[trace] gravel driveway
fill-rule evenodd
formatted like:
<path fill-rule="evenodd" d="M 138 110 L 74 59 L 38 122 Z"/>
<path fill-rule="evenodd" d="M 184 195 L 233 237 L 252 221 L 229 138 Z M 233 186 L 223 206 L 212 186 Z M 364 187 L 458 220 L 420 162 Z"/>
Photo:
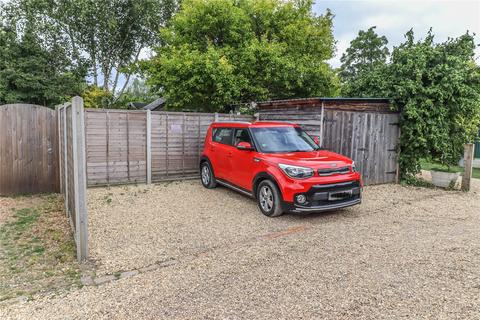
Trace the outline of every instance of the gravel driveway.
<path fill-rule="evenodd" d="M 43 319 L 85 318 L 96 319 L 299 319 L 395 319 L 399 318 L 480 319 L 480 183 L 469 193 L 388 185 L 366 187 L 362 205 L 330 213 L 303 215 L 286 215 L 272 219 L 261 215 L 254 201 L 224 188 L 205 190 L 196 180 L 159 185 L 89 189 L 90 247 L 98 276 L 154 266 L 158 266 L 131 277 L 96 286 L 90 286 L 55 297 L 44 296 L 30 302 L 16 304 L 0 308 L 0 318 Z"/>

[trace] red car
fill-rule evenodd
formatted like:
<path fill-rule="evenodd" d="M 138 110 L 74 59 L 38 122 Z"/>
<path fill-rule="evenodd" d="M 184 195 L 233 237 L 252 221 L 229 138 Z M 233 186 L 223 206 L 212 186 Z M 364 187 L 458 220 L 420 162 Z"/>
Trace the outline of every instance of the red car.
<path fill-rule="evenodd" d="M 220 184 L 257 199 L 259 207 L 263 214 L 270 217 L 278 216 L 285 212 L 313 212 L 329 210 L 355 205 L 361 202 L 362 181 L 353 161 L 346 157 L 320 148 L 314 139 L 297 125 L 283 122 L 217 122 L 210 125 L 206 135 L 204 149 L 200 161 L 201 182 L 207 188 L 213 188 Z"/>

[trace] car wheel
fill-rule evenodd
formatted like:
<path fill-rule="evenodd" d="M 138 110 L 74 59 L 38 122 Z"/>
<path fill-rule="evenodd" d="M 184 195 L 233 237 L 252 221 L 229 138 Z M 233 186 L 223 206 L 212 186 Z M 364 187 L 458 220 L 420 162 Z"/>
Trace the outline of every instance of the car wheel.
<path fill-rule="evenodd" d="M 282 200 L 280 192 L 277 187 L 272 181 L 268 180 L 264 180 L 258 185 L 257 192 L 257 197 L 258 205 L 260 209 L 263 214 L 269 217 L 274 217 L 279 216 L 283 214 L 282 205 Z"/>
<path fill-rule="evenodd" d="M 209 189 L 214 188 L 216 187 L 217 183 L 210 165 L 209 162 L 206 161 L 202 163 L 200 168 L 201 180 L 203 186 Z"/>

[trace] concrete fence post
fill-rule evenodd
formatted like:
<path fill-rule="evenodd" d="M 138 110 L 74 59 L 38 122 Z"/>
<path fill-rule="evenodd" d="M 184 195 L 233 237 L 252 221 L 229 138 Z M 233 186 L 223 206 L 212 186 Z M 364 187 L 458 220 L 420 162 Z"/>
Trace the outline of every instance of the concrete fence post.
<path fill-rule="evenodd" d="M 80 261 L 85 261 L 88 257 L 88 220 L 86 200 L 87 199 L 86 188 L 86 165 L 85 142 L 85 135 L 84 112 L 83 99 L 77 96 L 72 99 L 72 131 L 73 161 L 74 195 L 75 229 L 77 241 L 77 259 Z"/>
<path fill-rule="evenodd" d="M 61 122 L 60 111 L 61 105 L 57 105 L 55 108 L 56 113 L 57 131 L 57 141 L 58 161 L 58 169 L 59 178 L 58 176 L 59 181 L 60 193 L 63 194 L 62 170 L 62 162 L 61 137 Z"/>
<path fill-rule="evenodd" d="M 151 111 L 147 109 L 146 114 L 146 178 L 147 184 L 151 184 L 152 177 L 151 160 Z"/>

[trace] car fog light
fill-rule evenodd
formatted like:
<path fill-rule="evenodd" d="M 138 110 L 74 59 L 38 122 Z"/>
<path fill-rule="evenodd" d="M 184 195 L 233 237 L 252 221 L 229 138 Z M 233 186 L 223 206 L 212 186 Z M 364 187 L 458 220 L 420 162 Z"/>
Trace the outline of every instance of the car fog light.
<path fill-rule="evenodd" d="M 301 195 L 297 195 L 296 198 L 297 203 L 302 204 L 304 204 L 306 201 L 306 196 L 302 194 Z"/>

